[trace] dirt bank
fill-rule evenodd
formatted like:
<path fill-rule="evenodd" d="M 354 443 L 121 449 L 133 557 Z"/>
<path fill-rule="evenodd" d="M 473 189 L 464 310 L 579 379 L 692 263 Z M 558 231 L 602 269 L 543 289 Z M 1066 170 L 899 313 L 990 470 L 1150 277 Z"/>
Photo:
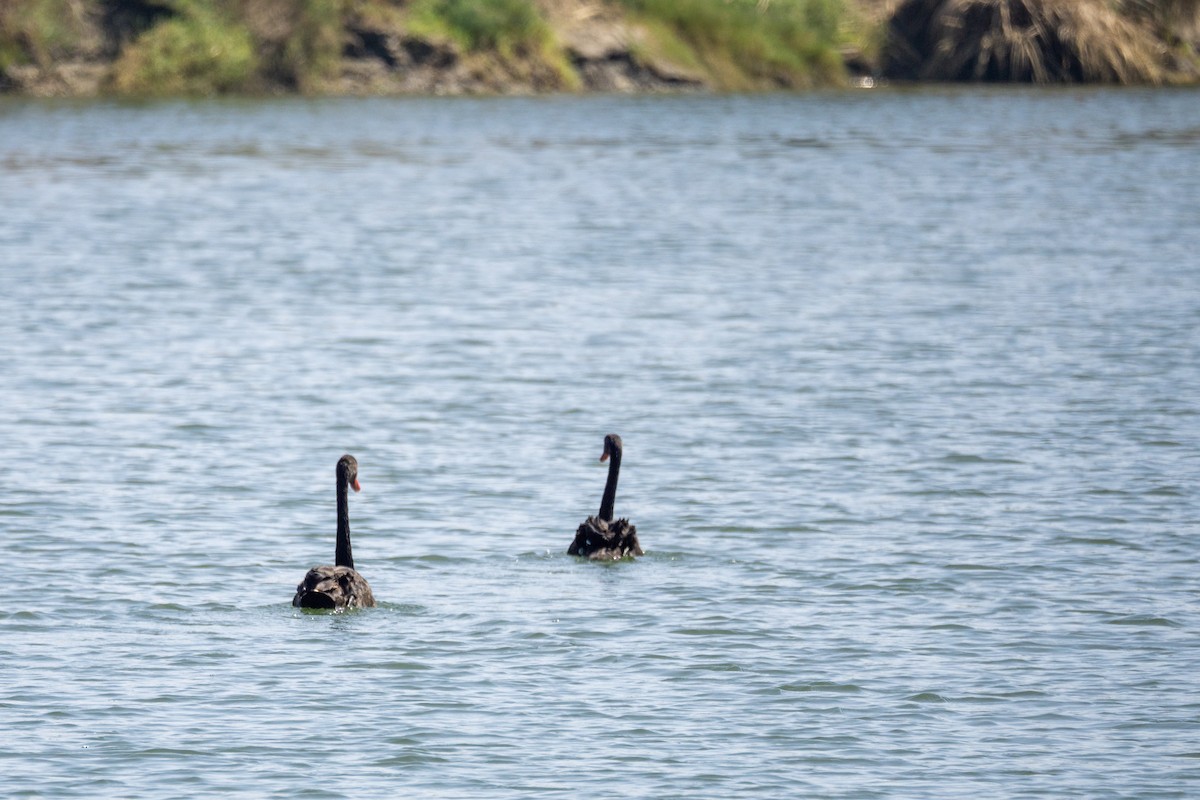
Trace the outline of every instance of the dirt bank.
<path fill-rule="evenodd" d="M 814 0 L 679 0 L 675 4 L 642 0 L 197 0 L 22 0 L 0 5 L 0 92 L 38 96 L 205 94 L 222 93 L 376 95 L 427 94 L 524 94 L 550 92 L 666 92 L 792 89 L 852 84 L 859 79 L 1154 83 L 1200 80 L 1200 0 L 849 0 L 842 5 Z M 465 9 L 478 15 L 455 20 Z"/>

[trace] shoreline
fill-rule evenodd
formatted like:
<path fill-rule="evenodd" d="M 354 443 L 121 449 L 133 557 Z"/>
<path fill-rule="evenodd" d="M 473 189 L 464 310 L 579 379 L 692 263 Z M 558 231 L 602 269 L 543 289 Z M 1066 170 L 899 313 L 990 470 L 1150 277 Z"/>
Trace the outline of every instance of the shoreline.
<path fill-rule="evenodd" d="M 679 32 L 690 19 L 663 20 L 638 11 L 634 0 L 506 0 L 528 15 L 499 23 L 495 30 L 458 29 L 422 7 L 484 0 L 418 0 L 396 7 L 383 0 L 362 0 L 319 25 L 303 16 L 245 11 L 240 17 L 198 11 L 185 0 L 164 0 L 193 11 L 150 11 L 135 19 L 100 15 L 98 0 L 76 0 L 74 17 L 42 31 L 51 23 L 21 18 L 15 10 L 0 11 L 0 96 L 125 98 L 217 95 L 339 97 L 510 96 L 555 94 L 644 95 L 786 91 L 967 82 L 1156 85 L 1200 85 L 1200 21 L 1194 17 L 1176 25 L 1172 49 L 1149 38 L 1149 27 L 1120 20 L 1125 41 L 1110 42 L 1114 66 L 1050 65 L 1054 75 L 998 76 L 976 66 L 974 74 L 935 63 L 955 47 L 982 63 L 986 57 L 969 49 L 998 38 L 995 31 L 955 29 L 960 41 L 946 41 L 923 14 L 944 0 L 850 0 L 805 57 L 787 51 L 787 45 L 812 39 L 811 31 L 793 31 L 806 0 L 780 0 L 778 19 L 765 22 L 754 0 L 690 0 L 692 10 L 715 7 L 734 10 L 706 21 L 715 32 L 734 24 L 746 25 L 748 41 L 708 42 L 711 32 Z M 312 0 L 274 0 L 277 7 L 299 7 Z M 755 60 L 744 53 L 773 48 L 776 54 Z M 68 0 L 29 0 L 51 6 Z M 1082 50 L 1096 50 L 1092 42 L 1082 42 Z"/>

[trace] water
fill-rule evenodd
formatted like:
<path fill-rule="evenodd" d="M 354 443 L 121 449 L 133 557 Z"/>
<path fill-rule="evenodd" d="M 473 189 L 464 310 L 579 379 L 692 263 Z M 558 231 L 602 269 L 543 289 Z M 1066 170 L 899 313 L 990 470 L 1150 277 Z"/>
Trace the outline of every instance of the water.
<path fill-rule="evenodd" d="M 136 105 L 6 102 L 0 106 L 0 529 L 8 555 L 0 630 L 0 795 L 63 797 L 296 796 L 356 797 L 1190 797 L 1200 792 L 1200 493 L 1200 103 L 1194 91 L 930 92 L 748 97 L 203 102 Z M 333 559 L 335 461 L 345 451 L 358 457 L 363 492 L 350 498 L 356 558 L 382 606 L 344 615 L 297 613 L 289 599 L 307 567 Z M 606 432 L 621 433 L 627 447 L 616 509 L 637 523 L 646 557 L 605 567 L 565 556 L 575 526 L 598 506 L 606 469 L 596 461 Z"/>

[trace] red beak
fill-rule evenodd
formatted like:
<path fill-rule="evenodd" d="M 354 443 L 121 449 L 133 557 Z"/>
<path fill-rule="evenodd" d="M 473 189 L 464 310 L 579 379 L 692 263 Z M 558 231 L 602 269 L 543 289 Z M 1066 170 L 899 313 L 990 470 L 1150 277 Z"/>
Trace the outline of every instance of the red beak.
<path fill-rule="evenodd" d="M 599 460 L 601 462 L 603 462 L 607 460 L 609 456 L 609 453 L 607 451 L 603 452 Z"/>
<path fill-rule="evenodd" d="M 359 482 L 356 477 L 351 484 L 351 486 L 356 493 L 360 492 L 361 488 Z"/>

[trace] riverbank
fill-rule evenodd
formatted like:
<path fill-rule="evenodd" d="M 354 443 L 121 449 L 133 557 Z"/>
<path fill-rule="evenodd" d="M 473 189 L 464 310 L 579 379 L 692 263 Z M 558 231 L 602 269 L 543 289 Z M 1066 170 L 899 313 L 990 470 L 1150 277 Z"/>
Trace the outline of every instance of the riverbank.
<path fill-rule="evenodd" d="M 365 95 L 414 94 L 523 94 L 549 92 L 644 92 L 789 90 L 883 80 L 994 80 L 1141 83 L 1193 82 L 1200 78 L 1198 0 L 1125 0 L 1115 8 L 1103 0 L 726 0 L 186 0 L 21 0 L 0 10 L 0 92 L 39 96 L 262 94 Z"/>

